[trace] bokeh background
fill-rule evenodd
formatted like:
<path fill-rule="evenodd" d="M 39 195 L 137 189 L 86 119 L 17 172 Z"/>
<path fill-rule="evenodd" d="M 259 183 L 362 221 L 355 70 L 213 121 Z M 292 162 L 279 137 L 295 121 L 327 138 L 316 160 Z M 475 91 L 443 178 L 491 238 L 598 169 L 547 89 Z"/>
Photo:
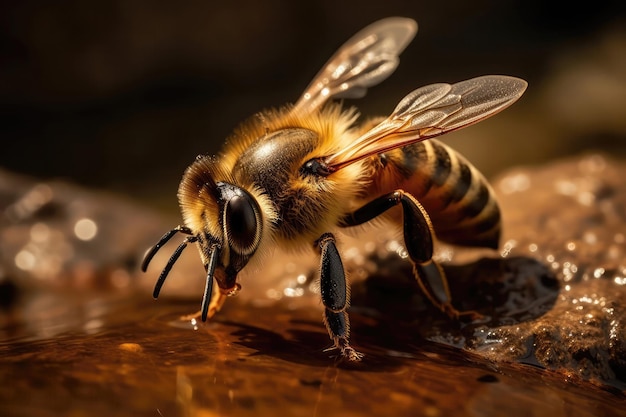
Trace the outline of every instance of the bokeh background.
<path fill-rule="evenodd" d="M 489 176 L 518 164 L 535 164 L 561 156 L 596 148 L 620 156 L 626 152 L 626 3 L 619 0 L 599 0 L 592 3 L 535 0 L 415 1 L 318 1 L 298 2 L 282 0 L 217 2 L 194 0 L 183 2 L 135 0 L 55 1 L 23 0 L 3 2 L 0 6 L 0 110 L 0 167 L 45 179 L 62 178 L 91 187 L 128 194 L 171 211 L 176 209 L 175 191 L 182 172 L 198 153 L 215 153 L 235 125 L 258 110 L 294 100 L 336 48 L 358 30 L 379 18 L 396 15 L 416 18 L 420 27 L 417 37 L 402 56 L 398 72 L 362 99 L 354 102 L 365 115 L 387 114 L 411 89 L 434 82 L 453 82 L 485 74 L 509 74 L 527 79 L 531 86 L 520 102 L 496 118 L 450 136 L 449 141 Z"/>

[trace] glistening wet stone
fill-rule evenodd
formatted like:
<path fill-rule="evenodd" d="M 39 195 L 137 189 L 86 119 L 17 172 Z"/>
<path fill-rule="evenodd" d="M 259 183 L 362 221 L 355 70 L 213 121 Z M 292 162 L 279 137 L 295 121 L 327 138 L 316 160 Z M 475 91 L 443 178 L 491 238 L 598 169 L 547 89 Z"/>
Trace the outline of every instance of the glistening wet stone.
<path fill-rule="evenodd" d="M 493 181 L 501 202 L 504 219 L 504 237 L 501 252 L 489 254 L 467 263 L 468 255 L 459 250 L 445 247 L 439 251 L 451 262 L 446 267 L 455 304 L 460 310 L 474 310 L 484 315 L 484 320 L 459 325 L 445 319 L 425 301 L 416 285 L 405 278 L 410 275 L 410 268 L 401 257 L 375 252 L 366 282 L 356 284 L 353 290 L 353 308 L 361 307 L 390 326 L 400 326 L 404 332 L 471 351 L 497 363 L 520 363 L 558 372 L 569 380 L 589 381 L 611 389 L 623 390 L 626 386 L 626 238 L 626 171 L 621 164 L 601 155 L 594 154 L 534 168 L 518 168 Z"/>

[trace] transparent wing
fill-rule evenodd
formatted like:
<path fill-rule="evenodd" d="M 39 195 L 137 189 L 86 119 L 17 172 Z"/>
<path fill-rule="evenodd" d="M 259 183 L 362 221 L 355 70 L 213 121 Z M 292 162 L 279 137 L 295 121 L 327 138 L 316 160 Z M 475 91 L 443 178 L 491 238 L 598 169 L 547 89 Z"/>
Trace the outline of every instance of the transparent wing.
<path fill-rule="evenodd" d="M 328 100 L 332 98 L 358 98 L 365 95 L 368 87 L 378 84 L 394 72 L 399 62 L 399 55 L 413 38 L 417 31 L 417 24 L 413 19 L 394 17 L 378 21 L 364 28 L 345 43 L 339 49 L 330 59 L 312 81 L 294 107 L 293 112 L 300 114 L 308 114 L 318 109 Z"/>
<path fill-rule="evenodd" d="M 401 147 L 471 125 L 495 114 L 512 104 L 522 95 L 527 86 L 527 82 L 521 79 L 507 76 L 493 75 L 478 77 L 451 85 L 442 83 L 426 86 L 413 91 L 403 98 L 389 117 L 357 139 L 352 144 L 338 152 L 325 158 L 325 162 L 332 171 L 369 156 L 377 154 Z"/>

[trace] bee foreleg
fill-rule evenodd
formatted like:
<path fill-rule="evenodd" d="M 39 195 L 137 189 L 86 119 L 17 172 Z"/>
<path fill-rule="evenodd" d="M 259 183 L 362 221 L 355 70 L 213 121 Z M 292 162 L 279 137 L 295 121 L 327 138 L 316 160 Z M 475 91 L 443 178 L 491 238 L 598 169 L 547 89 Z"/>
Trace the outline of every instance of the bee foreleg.
<path fill-rule="evenodd" d="M 213 315 L 219 311 L 223 305 L 228 294 L 228 293 L 221 289 L 214 291 L 214 275 L 217 262 L 219 255 L 219 250 L 218 246 L 214 244 L 208 249 L 208 256 L 209 262 L 204 266 L 207 273 L 206 277 L 205 286 L 201 307 L 199 311 L 195 313 L 181 317 L 182 321 L 196 320 L 199 318 L 204 322 L 213 317 Z"/>
<path fill-rule="evenodd" d="M 435 306 L 452 318 L 457 318 L 464 314 L 455 309 L 452 304 L 446 276 L 442 268 L 432 259 L 433 253 L 434 230 L 428 214 L 419 202 L 411 195 L 400 189 L 373 200 L 342 219 L 341 226 L 346 227 L 356 226 L 372 220 L 394 206 L 401 204 L 403 211 L 403 230 L 406 249 L 414 268 L 414 275 L 420 287 L 424 293 Z"/>
<path fill-rule="evenodd" d="M 315 242 L 321 253 L 320 286 L 322 301 L 325 308 L 324 321 L 330 336 L 334 343 L 334 347 L 339 349 L 342 357 L 352 361 L 359 361 L 363 356 L 349 345 L 349 319 L 346 310 L 349 304 L 349 293 L 343 264 L 335 243 L 335 237 L 329 233 L 325 233 Z"/>
<path fill-rule="evenodd" d="M 212 317 L 215 312 L 220 308 L 223 303 L 220 299 L 221 291 L 213 292 L 214 274 L 219 252 L 217 245 L 212 245 L 210 250 L 209 261 L 205 266 L 205 269 L 207 273 L 204 292 L 201 307 L 201 317 L 202 321 L 206 321 L 208 317 Z"/>

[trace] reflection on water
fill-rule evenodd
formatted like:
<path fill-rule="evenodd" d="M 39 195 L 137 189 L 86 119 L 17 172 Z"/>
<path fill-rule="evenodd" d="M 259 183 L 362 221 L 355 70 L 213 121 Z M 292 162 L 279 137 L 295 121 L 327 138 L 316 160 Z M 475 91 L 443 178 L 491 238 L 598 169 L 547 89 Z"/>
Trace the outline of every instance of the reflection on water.
<path fill-rule="evenodd" d="M 229 303 L 216 321 L 206 324 L 180 323 L 176 318 L 194 309 L 196 304 L 148 300 L 143 296 L 101 298 L 95 294 L 82 297 L 82 304 L 70 294 L 34 295 L 22 322 L 13 327 L 12 335 L 5 326 L 0 348 L 2 365 L 0 397 L 0 414 L 7 416 L 89 415 L 148 416 L 276 415 L 277 411 L 285 415 L 341 416 L 350 415 L 514 415 L 519 408 L 551 413 L 555 416 L 576 415 L 590 416 L 609 415 L 622 409 L 623 397 L 586 385 L 571 384 L 554 374 L 546 374 L 537 368 L 492 363 L 472 354 L 410 336 L 359 314 L 353 314 L 354 329 L 366 358 L 362 364 L 345 364 L 336 361 L 319 347 L 330 344 L 320 319 L 321 311 L 309 308 L 289 309 L 282 301 L 271 307 L 255 307 L 237 302 Z M 51 313 L 44 321 L 44 311 Z"/>

